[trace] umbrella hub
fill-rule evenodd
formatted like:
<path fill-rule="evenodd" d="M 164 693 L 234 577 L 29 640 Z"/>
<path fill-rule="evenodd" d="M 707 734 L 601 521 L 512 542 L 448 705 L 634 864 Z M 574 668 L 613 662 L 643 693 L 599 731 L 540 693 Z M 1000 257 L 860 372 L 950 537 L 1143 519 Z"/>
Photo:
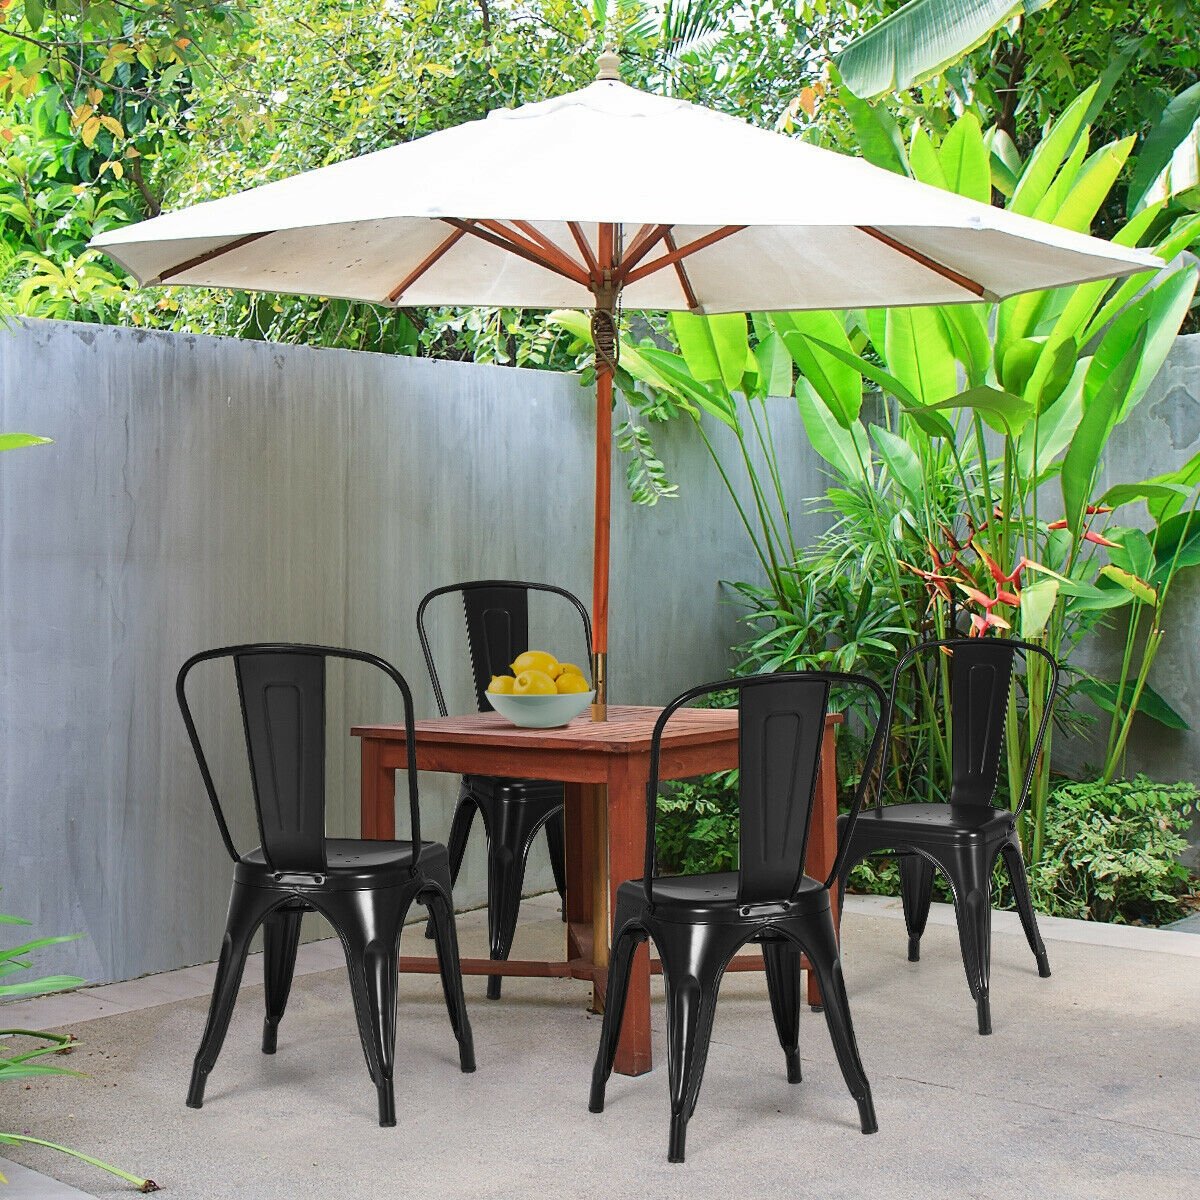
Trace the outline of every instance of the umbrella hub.
<path fill-rule="evenodd" d="M 606 46 L 602 53 L 597 58 L 597 81 L 620 81 L 620 57 L 611 46 Z"/>

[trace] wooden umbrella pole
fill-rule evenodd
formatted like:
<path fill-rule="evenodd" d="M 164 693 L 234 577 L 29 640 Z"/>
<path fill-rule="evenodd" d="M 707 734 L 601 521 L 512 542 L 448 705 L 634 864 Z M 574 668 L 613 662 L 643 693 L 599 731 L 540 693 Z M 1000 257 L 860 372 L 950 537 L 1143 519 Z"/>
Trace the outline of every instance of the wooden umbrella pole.
<path fill-rule="evenodd" d="M 592 621 L 592 675 L 596 696 L 591 710 L 593 722 L 607 719 L 607 676 L 611 486 L 613 380 L 617 351 L 615 257 L 615 229 L 611 223 L 603 223 L 598 228 L 598 254 L 599 276 L 592 287 L 597 301 L 592 323 L 596 371 L 596 409 L 595 486 Z"/>

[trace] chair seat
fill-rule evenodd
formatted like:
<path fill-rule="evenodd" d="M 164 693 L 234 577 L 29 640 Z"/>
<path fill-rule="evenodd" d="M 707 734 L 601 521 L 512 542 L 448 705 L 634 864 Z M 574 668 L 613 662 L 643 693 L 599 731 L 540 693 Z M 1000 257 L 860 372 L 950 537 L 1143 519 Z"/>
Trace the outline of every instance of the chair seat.
<path fill-rule="evenodd" d="M 821 882 L 806 876 L 802 877 L 799 889 L 784 909 L 784 902 L 747 902 L 738 898 L 739 875 L 736 871 L 698 875 L 656 877 L 652 883 L 652 893 L 656 916 L 666 920 L 724 923 L 748 919 L 760 920 L 776 911 L 794 915 L 829 907 L 829 893 Z M 639 907 L 645 904 L 642 880 L 624 882 L 618 889 L 618 905 Z"/>
<path fill-rule="evenodd" d="M 325 839 L 327 867 L 321 887 L 327 889 L 377 888 L 410 882 L 412 877 L 413 843 L 405 841 L 342 839 Z M 267 865 L 261 846 L 242 855 L 235 868 L 235 876 L 239 882 L 255 886 L 304 888 L 313 886 L 314 873 L 282 873 L 282 879 Z M 443 873 L 448 870 L 446 848 L 440 843 L 423 841 L 419 866 L 422 874 L 431 873 L 441 864 Z"/>
<path fill-rule="evenodd" d="M 485 800 L 492 799 L 503 802 L 516 803 L 532 802 L 561 804 L 565 796 L 562 782 L 471 775 L 464 777 L 464 783 L 477 796 Z"/>
<path fill-rule="evenodd" d="M 902 836 L 955 840 L 966 837 L 1004 836 L 1012 828 L 1013 814 L 1010 810 L 980 805 L 956 805 L 936 803 L 885 805 L 879 809 L 869 809 L 860 813 L 854 833 L 855 838 L 869 837 L 876 841 L 887 836 Z M 844 816 L 838 819 L 841 826 L 845 820 Z"/>

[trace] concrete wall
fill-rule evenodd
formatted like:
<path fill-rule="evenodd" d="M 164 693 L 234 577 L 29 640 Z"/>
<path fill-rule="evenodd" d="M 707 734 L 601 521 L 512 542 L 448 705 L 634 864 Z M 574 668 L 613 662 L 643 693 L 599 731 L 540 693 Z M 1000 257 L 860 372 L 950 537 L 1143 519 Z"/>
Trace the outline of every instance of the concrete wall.
<path fill-rule="evenodd" d="M 416 603 L 430 587 L 463 578 L 494 576 L 551 580 L 589 597 L 593 403 L 571 376 L 52 322 L 27 322 L 0 332 L 0 430 L 43 433 L 56 444 L 0 456 L 0 886 L 0 910 L 30 917 L 39 932 L 84 932 L 52 965 L 104 982 L 209 959 L 217 952 L 230 872 L 174 706 L 173 674 L 188 653 L 217 644 L 258 639 L 330 642 L 374 650 L 396 663 L 414 685 L 420 714 L 433 708 L 412 624 Z M 614 509 L 611 686 L 614 701 L 662 701 L 684 686 L 723 672 L 737 630 L 717 580 L 757 577 L 748 547 L 700 445 L 683 427 L 663 435 L 663 458 L 685 492 L 683 500 L 635 509 L 617 486 Z M 199 681 L 196 702 L 201 728 L 215 740 L 218 778 L 240 802 L 242 842 L 249 838 L 243 751 L 228 678 Z M 331 679 L 332 730 L 397 713 L 385 693 L 356 678 Z M 355 748 L 332 736 L 331 830 L 357 830 Z M 792 409 L 781 403 L 779 433 L 794 449 L 789 492 L 800 498 L 821 490 L 818 468 Z M 426 831 L 444 839 L 454 790 L 444 779 L 426 776 L 423 809 Z M 483 902 L 485 876 L 477 833 L 456 898 L 462 906 Z M 436 635 L 442 654 L 461 653 L 462 627 L 454 613 Z M 460 657 L 451 708 L 469 708 L 465 659 Z M 551 886 L 540 848 L 529 873 L 534 888 Z M 566 633 L 549 626 L 542 643 L 566 647 Z"/>
<path fill-rule="evenodd" d="M 1190 779 L 1200 784 L 1200 656 L 1196 651 L 1200 627 L 1200 569 L 1181 572 L 1172 585 L 1164 622 L 1165 636 L 1150 677 L 1151 683 L 1191 725 L 1190 731 L 1172 731 L 1142 717 L 1136 722 L 1128 756 L 1129 773 L 1142 771 L 1159 780 Z M 1097 495 L 1113 484 L 1133 481 L 1176 468 L 1200 452 L 1200 334 L 1178 337 L 1165 365 L 1142 402 L 1110 438 Z M 1110 630 L 1080 646 L 1079 661 L 1103 677 L 1117 679 L 1123 647 L 1123 627 L 1118 624 L 1119 638 Z M 1121 523 L 1150 526 L 1143 504 L 1133 504 L 1118 513 Z M 1094 743 L 1074 746 L 1070 757 L 1076 762 L 1097 761 L 1100 756 Z M 1193 840 L 1200 842 L 1200 824 L 1193 832 Z"/>

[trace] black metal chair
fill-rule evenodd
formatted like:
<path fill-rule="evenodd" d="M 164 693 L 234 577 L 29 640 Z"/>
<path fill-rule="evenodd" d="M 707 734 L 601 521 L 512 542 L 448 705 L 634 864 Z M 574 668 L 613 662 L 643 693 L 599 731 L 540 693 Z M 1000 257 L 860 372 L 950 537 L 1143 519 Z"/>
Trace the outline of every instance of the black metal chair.
<path fill-rule="evenodd" d="M 272 1055 L 290 991 L 303 914 L 314 911 L 329 919 L 344 945 L 360 1036 L 370 1075 L 377 1088 L 380 1126 L 396 1125 L 393 1074 L 397 996 L 398 944 L 406 915 L 414 899 L 428 907 L 434 925 L 443 991 L 464 1072 L 475 1071 L 473 1040 L 464 1002 L 446 848 L 421 840 L 416 770 L 410 758 L 408 770 L 411 841 L 334 840 L 325 836 L 325 687 L 327 658 L 357 661 L 384 671 L 401 692 L 409 746 L 413 744 L 413 709 L 409 686 L 393 666 L 372 654 L 327 647 L 271 643 L 223 647 L 194 655 L 182 667 L 175 683 L 178 702 L 223 841 L 235 863 L 231 898 L 208 1019 L 194 1065 L 186 1104 L 200 1109 L 208 1076 L 216 1062 L 229 1025 L 251 939 L 260 924 L 264 929 L 264 971 L 266 1004 L 261 1050 Z M 231 836 L 186 696 L 187 675 L 200 663 L 225 658 L 233 660 L 245 732 L 260 845 L 239 855 Z"/>
<path fill-rule="evenodd" d="M 618 890 L 605 1013 L 591 1087 L 589 1111 L 603 1112 L 606 1086 L 613 1067 L 633 958 L 638 946 L 650 937 L 662 961 L 666 992 L 671 1113 L 669 1161 L 684 1161 L 686 1129 L 698 1099 L 721 977 L 736 951 L 748 942 L 761 943 L 772 1013 L 791 1084 L 802 1081 L 798 1041 L 801 1004 L 801 952 L 806 953 L 820 983 L 826 1020 L 843 1076 L 857 1103 L 863 1134 L 878 1131 L 870 1089 L 856 1047 L 831 908 L 830 891 L 841 870 L 841 851 L 827 880 L 814 880 L 803 873 L 823 734 L 832 687 L 847 688 L 874 702 L 877 721 L 849 816 L 853 824 L 882 746 L 886 703 L 882 688 L 864 676 L 803 671 L 734 679 L 689 689 L 664 708 L 653 733 L 647 801 L 647 831 L 644 878 L 623 883 Z M 739 871 L 679 877 L 655 876 L 655 828 L 661 737 L 670 717 L 682 706 L 709 693 L 733 689 L 739 693 Z"/>
<path fill-rule="evenodd" d="M 972 998 L 976 1001 L 979 1034 L 991 1034 L 990 985 L 991 878 L 998 857 L 1004 857 L 1020 919 L 1042 977 L 1051 976 L 1047 955 L 1036 922 L 1016 825 L 1025 806 L 1057 691 L 1059 668 L 1054 656 L 1038 645 L 1003 638 L 964 638 L 925 642 L 910 649 L 897 663 L 891 689 L 892 716 L 903 673 L 914 662 L 937 697 L 942 695 L 938 666 L 945 668 L 951 736 L 949 803 L 884 804 L 882 777 L 875 804 L 854 823 L 840 817 L 840 836 L 847 845 L 841 887 L 852 866 L 870 854 L 884 850 L 898 853 L 910 962 L 917 962 L 931 902 L 934 868 L 940 869 L 951 885 L 965 971 Z M 1031 683 L 1027 655 L 1040 656 L 1048 665 L 1044 707 L 1017 804 L 1010 809 L 994 806 L 1016 655 L 1025 655 L 1027 686 Z"/>
<path fill-rule="evenodd" d="M 563 784 L 551 781 L 465 776 L 463 780 L 448 839 L 451 879 L 456 883 L 476 811 L 482 816 L 488 848 L 488 910 L 490 959 L 497 961 L 507 960 L 514 939 L 528 854 L 536 834 L 544 827 L 556 887 L 565 904 L 565 876 L 563 860 Z M 447 716 L 447 707 L 425 624 L 426 611 L 433 599 L 451 593 L 461 593 L 478 711 L 491 711 L 484 694 L 493 674 L 506 674 L 516 657 L 529 648 L 529 592 L 540 592 L 562 597 L 578 610 L 583 634 L 582 653 L 588 655 L 591 642 L 590 619 L 582 603 L 571 593 L 556 586 L 518 581 L 487 580 L 452 584 L 435 589 L 422 599 L 417 612 L 418 633 L 440 715 Z M 500 998 L 502 976 L 490 975 L 487 987 L 488 999 Z"/>

